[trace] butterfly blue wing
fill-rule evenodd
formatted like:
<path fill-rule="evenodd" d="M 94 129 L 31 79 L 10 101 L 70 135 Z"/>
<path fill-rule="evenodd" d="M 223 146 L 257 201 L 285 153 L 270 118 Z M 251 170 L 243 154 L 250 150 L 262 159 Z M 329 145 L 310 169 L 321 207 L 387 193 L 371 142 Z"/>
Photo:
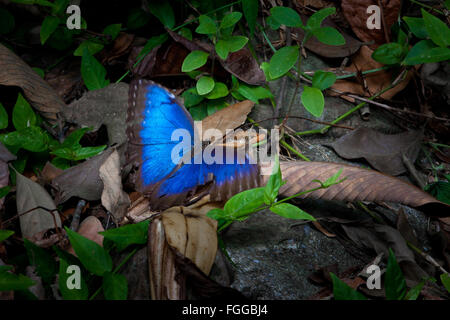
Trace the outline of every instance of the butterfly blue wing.
<path fill-rule="evenodd" d="M 236 193 L 255 186 L 259 185 L 258 165 L 249 163 L 247 155 L 245 163 L 221 164 L 196 164 L 192 163 L 178 164 L 184 152 L 182 150 L 176 159 L 172 159 L 172 150 L 181 141 L 172 141 L 172 134 L 174 130 L 183 129 L 190 133 L 191 139 L 190 146 L 193 146 L 194 138 L 194 130 L 192 118 L 188 112 L 168 90 L 153 82 L 144 80 L 138 80 L 130 82 L 127 136 L 129 140 L 127 154 L 129 161 L 139 168 L 136 174 L 135 181 L 136 189 L 150 197 L 152 208 L 159 209 L 185 203 L 194 196 L 199 188 L 211 195 L 212 200 L 224 200 Z"/>

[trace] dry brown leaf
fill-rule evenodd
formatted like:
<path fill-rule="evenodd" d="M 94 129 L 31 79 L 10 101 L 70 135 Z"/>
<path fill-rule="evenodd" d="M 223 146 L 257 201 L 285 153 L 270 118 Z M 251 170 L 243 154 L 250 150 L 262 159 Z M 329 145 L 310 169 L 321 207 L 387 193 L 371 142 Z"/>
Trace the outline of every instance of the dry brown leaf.
<path fill-rule="evenodd" d="M 402 157 L 403 153 L 413 163 L 414 163 L 420 150 L 420 146 L 423 134 L 419 131 L 408 131 L 398 134 L 390 135 L 381 133 L 369 128 L 365 128 L 361 127 L 341 137 L 330 145 L 340 156 L 346 159 L 353 159 L 364 158 L 376 169 L 384 173 L 392 175 L 398 175 L 408 171 L 403 162 Z"/>
<path fill-rule="evenodd" d="M 1 44 L 0 45 L 0 85 L 15 86 L 22 88 L 27 99 L 31 104 L 35 108 L 40 112 L 41 116 L 51 123 L 56 123 L 57 115 L 65 106 L 65 104 L 52 88 L 34 71 L 26 63 L 10 50 Z"/>
<path fill-rule="evenodd" d="M 235 129 L 244 123 L 248 115 L 254 106 L 254 102 L 248 100 L 244 100 L 228 107 L 220 110 L 209 116 L 205 118 L 202 122 L 202 128 L 203 132 L 209 129 L 213 129 L 220 130 L 224 136 L 227 129 Z"/>
<path fill-rule="evenodd" d="M 367 42 L 374 41 L 375 43 L 370 47 L 373 49 L 384 43 L 389 42 L 385 37 L 385 29 L 389 35 L 392 25 L 397 21 L 401 6 L 401 0 L 342 0 L 341 5 L 344 15 L 351 26 L 353 31 L 362 41 Z M 368 29 L 367 25 L 367 21 L 370 16 L 367 12 L 368 7 L 372 5 L 378 6 L 380 2 L 382 6 L 381 11 L 384 19 L 381 19 L 381 29 Z M 383 20 L 385 21 L 386 25 L 383 24 Z"/>
<path fill-rule="evenodd" d="M 127 194 L 122 190 L 121 171 L 119 155 L 116 148 L 112 153 L 99 168 L 99 175 L 104 187 L 102 192 L 101 199 L 102 204 L 108 211 L 112 213 L 116 221 L 121 221 L 125 214 L 130 204 L 130 200 Z"/>
<path fill-rule="evenodd" d="M 335 84 L 331 87 L 346 93 L 350 93 L 362 96 L 370 97 L 390 86 L 395 79 L 393 79 L 393 73 L 387 70 L 383 70 L 378 72 L 364 75 L 365 84 L 346 80 L 337 80 Z M 376 61 L 371 58 L 373 52 L 368 46 L 362 46 L 360 50 L 352 59 L 352 64 L 348 67 L 344 68 L 345 71 L 352 73 L 359 72 L 380 68 L 384 65 Z M 413 75 L 413 70 L 409 70 L 404 79 L 391 89 L 379 96 L 384 99 L 390 99 L 405 88 L 407 86 Z M 355 102 L 355 99 L 342 94 L 342 97 L 351 102 Z M 328 93 L 333 96 L 339 95 L 335 92 L 329 90 Z"/>
<path fill-rule="evenodd" d="M 43 185 L 45 184 L 49 184 L 58 176 L 64 172 L 62 169 L 55 167 L 52 163 L 48 161 L 45 165 L 40 174 L 38 177 L 38 181 Z"/>
<path fill-rule="evenodd" d="M 321 186 L 318 183 L 311 180 L 319 180 L 323 182 L 342 169 L 341 179 L 346 178 L 343 182 L 325 189 L 320 189 L 303 195 L 302 198 L 311 198 L 327 200 L 346 201 L 375 201 L 396 202 L 421 209 L 434 216 L 448 216 L 450 213 L 450 206 L 439 201 L 427 193 L 412 185 L 397 178 L 382 174 L 376 171 L 336 163 L 316 162 L 280 162 L 283 178 L 287 183 L 281 187 L 280 192 L 281 196 L 289 196 Z M 267 180 L 268 176 L 263 177 Z"/>

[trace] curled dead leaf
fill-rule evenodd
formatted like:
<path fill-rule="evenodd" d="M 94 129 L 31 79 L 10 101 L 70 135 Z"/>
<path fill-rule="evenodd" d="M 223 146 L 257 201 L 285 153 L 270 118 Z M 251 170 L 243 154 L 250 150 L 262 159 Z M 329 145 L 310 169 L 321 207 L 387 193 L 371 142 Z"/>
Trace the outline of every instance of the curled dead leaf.
<path fill-rule="evenodd" d="M 15 86 L 22 88 L 27 99 L 31 104 L 35 108 L 40 112 L 41 116 L 51 123 L 56 123 L 58 113 L 62 111 L 65 106 L 65 104 L 52 88 L 34 71 L 26 63 L 10 50 L 6 47 L 0 44 L 0 85 Z"/>

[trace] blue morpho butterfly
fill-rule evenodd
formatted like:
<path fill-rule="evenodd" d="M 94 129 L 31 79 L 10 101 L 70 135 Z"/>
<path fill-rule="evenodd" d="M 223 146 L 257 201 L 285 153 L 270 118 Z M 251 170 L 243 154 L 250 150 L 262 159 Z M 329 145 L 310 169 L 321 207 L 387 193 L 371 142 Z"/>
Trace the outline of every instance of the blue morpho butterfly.
<path fill-rule="evenodd" d="M 192 148 L 194 143 L 194 127 L 193 119 L 183 105 L 179 103 L 173 94 L 161 86 L 151 81 L 143 80 L 133 80 L 130 84 L 127 126 L 128 146 L 127 154 L 128 162 L 138 168 L 134 176 L 135 189 L 150 198 L 151 208 L 155 210 L 164 209 L 175 205 L 188 204 L 194 202 L 208 193 L 213 201 L 222 201 L 241 191 L 259 186 L 260 182 L 259 168 L 257 164 L 250 164 L 249 155 L 245 155 L 245 161 L 219 164 L 218 163 L 206 164 L 203 160 L 200 165 L 192 161 L 188 163 L 174 163 L 171 158 L 173 148 L 181 141 L 172 141 L 172 132 L 177 129 L 186 129 L 192 137 Z"/>

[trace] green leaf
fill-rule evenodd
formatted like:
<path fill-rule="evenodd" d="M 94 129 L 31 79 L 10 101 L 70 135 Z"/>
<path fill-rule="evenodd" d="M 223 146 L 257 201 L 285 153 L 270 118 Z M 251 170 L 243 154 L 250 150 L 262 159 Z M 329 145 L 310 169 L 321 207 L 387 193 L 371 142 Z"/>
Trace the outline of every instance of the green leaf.
<path fill-rule="evenodd" d="M 340 176 L 342 173 L 343 169 L 342 168 L 338 170 L 338 172 L 333 175 L 325 181 L 322 185 L 325 188 L 327 188 L 337 183 L 339 183 L 338 180 Z"/>
<path fill-rule="evenodd" d="M 404 298 L 404 300 L 417 300 L 423 287 L 425 284 L 425 280 L 422 280 L 422 281 L 408 291 L 408 292 Z"/>
<path fill-rule="evenodd" d="M 450 45 L 450 30 L 445 23 L 438 18 L 429 13 L 423 9 L 421 9 L 424 21 L 425 27 L 432 41 L 436 44 L 441 47 L 446 47 Z"/>
<path fill-rule="evenodd" d="M 291 219 L 302 220 L 306 220 L 315 221 L 316 219 L 304 211 L 297 207 L 291 204 L 287 203 L 282 203 L 280 204 L 276 204 L 269 208 L 272 212 L 285 218 Z"/>
<path fill-rule="evenodd" d="M 8 127 L 8 115 L 5 109 L 1 103 L 0 104 L 0 130 Z"/>
<path fill-rule="evenodd" d="M 102 145 L 102 146 L 89 147 L 85 147 L 74 150 L 74 159 L 72 160 L 78 161 L 82 160 L 87 159 L 96 155 L 103 151 L 106 147 L 106 145 Z"/>
<path fill-rule="evenodd" d="M 65 50 L 69 48 L 72 44 L 73 42 L 73 34 L 74 34 L 73 30 L 69 30 L 65 27 L 58 27 L 51 35 L 49 39 L 47 40 L 47 44 L 52 48 L 59 50 Z"/>
<path fill-rule="evenodd" d="M 450 293 L 450 277 L 448 273 L 444 273 L 440 275 L 440 278 L 442 283 L 449 293 Z"/>
<path fill-rule="evenodd" d="M 202 103 L 199 104 L 199 105 L 190 108 L 189 111 L 191 115 L 195 121 L 200 121 L 204 119 L 204 118 L 208 116 L 207 109 L 207 105 Z"/>
<path fill-rule="evenodd" d="M 77 148 L 82 146 L 78 143 L 87 131 L 88 132 L 92 130 L 92 128 L 90 127 L 85 127 L 76 130 L 72 132 L 66 137 L 61 145 L 63 147 L 75 147 Z"/>
<path fill-rule="evenodd" d="M 217 42 L 215 45 L 215 50 L 217 54 L 222 60 L 226 60 L 228 56 L 229 50 L 228 45 L 226 40 L 221 39 L 217 41 Z"/>
<path fill-rule="evenodd" d="M 36 267 L 36 271 L 39 276 L 47 283 L 51 283 L 53 278 L 57 271 L 57 266 L 55 261 L 51 254 L 46 250 L 37 246 L 26 238 L 24 238 L 24 243 L 27 253 L 28 259 L 30 264 Z"/>
<path fill-rule="evenodd" d="M 278 30 L 280 28 L 281 24 L 271 15 L 266 20 L 267 25 L 273 30 Z"/>
<path fill-rule="evenodd" d="M 138 29 L 146 25 L 147 25 L 150 20 L 150 16 L 144 11 L 140 8 L 132 8 L 130 12 L 127 17 L 127 22 L 126 24 L 128 29 L 133 30 Z"/>
<path fill-rule="evenodd" d="M 14 231 L 8 230 L 0 230 L 0 243 L 10 237 L 10 236 L 14 234 Z M 1 196 L 0 196 L 1 199 L 3 197 Z"/>
<path fill-rule="evenodd" d="M 0 35 L 3 34 L 7 34 L 13 31 L 15 26 L 15 21 L 14 17 L 8 10 L 1 8 L 0 9 Z"/>
<path fill-rule="evenodd" d="M 115 229 L 110 229 L 106 231 L 100 232 L 105 238 L 115 243 L 117 247 L 118 251 L 121 251 L 130 245 L 135 244 L 146 244 L 147 240 L 149 220 L 147 220 L 139 223 L 126 225 Z"/>
<path fill-rule="evenodd" d="M 282 48 L 275 52 L 270 61 L 268 71 L 272 80 L 276 79 L 286 74 L 296 63 L 298 59 L 299 55 L 299 48 L 296 46 L 287 46 Z"/>
<path fill-rule="evenodd" d="M 224 99 L 218 98 L 219 99 L 211 100 L 210 100 L 206 102 L 207 106 L 207 112 L 208 116 L 213 114 L 218 111 L 227 107 L 228 105 L 226 101 Z"/>
<path fill-rule="evenodd" d="M 250 31 L 250 35 L 254 34 L 255 29 L 258 12 L 259 1 L 257 0 L 242 0 L 241 5 L 242 3 L 242 9 Z"/>
<path fill-rule="evenodd" d="M 170 2 L 161 0 L 156 1 L 152 0 L 153 1 L 148 1 L 146 2 L 151 13 L 166 27 L 170 29 L 174 28 L 175 22 L 175 17 L 174 12 L 170 4 Z"/>
<path fill-rule="evenodd" d="M 405 56 L 407 52 L 407 48 L 398 43 L 387 43 L 380 46 L 373 52 L 372 57 L 375 60 L 383 64 L 387 65 L 391 65 L 396 64 L 401 62 Z"/>
<path fill-rule="evenodd" d="M 56 157 L 50 161 L 56 167 L 64 170 L 70 168 L 71 166 L 71 164 L 69 160 L 58 157 Z"/>
<path fill-rule="evenodd" d="M 329 88 L 335 83 L 337 78 L 335 74 L 331 72 L 327 72 L 319 70 L 320 71 L 315 72 L 312 81 L 312 86 L 320 90 L 324 90 Z"/>
<path fill-rule="evenodd" d="M 216 220 L 223 219 L 226 217 L 225 211 L 221 209 L 217 208 L 213 209 L 211 209 L 207 214 L 208 217 Z"/>
<path fill-rule="evenodd" d="M 227 39 L 221 39 L 216 43 L 215 48 L 217 54 L 218 54 L 221 59 L 225 60 L 227 57 L 229 52 L 235 52 L 240 50 L 247 44 L 248 40 L 248 38 L 243 36 L 233 36 Z"/>
<path fill-rule="evenodd" d="M 407 289 L 405 279 L 400 267 L 397 262 L 394 254 L 390 248 L 389 250 L 389 254 L 386 272 L 385 275 L 385 292 L 387 300 L 401 300 L 404 298 Z"/>
<path fill-rule="evenodd" d="M 220 24 L 220 29 L 224 29 L 232 27 L 242 18 L 242 13 L 240 12 L 233 12 L 226 15 L 225 16 Z"/>
<path fill-rule="evenodd" d="M 74 250 L 81 262 L 86 268 L 87 270 L 96 275 L 101 276 L 106 272 L 110 272 L 112 269 L 112 260 L 110 256 L 106 250 L 95 242 L 86 238 L 75 232 L 66 227 L 65 228 L 67 233 L 71 244 Z"/>
<path fill-rule="evenodd" d="M 45 73 L 43 69 L 35 67 L 31 68 L 42 78 L 44 78 L 45 77 Z"/>
<path fill-rule="evenodd" d="M 329 45 L 340 46 L 346 44 L 345 39 L 340 32 L 335 29 L 336 28 L 328 27 L 322 27 L 318 28 L 311 31 L 314 36 L 321 42 Z"/>
<path fill-rule="evenodd" d="M 337 277 L 334 273 L 330 272 L 330 274 L 333 284 L 333 291 L 334 299 L 337 300 L 367 300 L 367 298 L 363 295 L 357 291 L 352 288 L 344 282 Z"/>
<path fill-rule="evenodd" d="M 421 39 L 424 39 L 428 37 L 428 33 L 424 23 L 424 20 L 422 18 L 408 17 L 403 17 L 403 19 L 406 23 L 408 26 L 410 31 L 417 37 Z"/>
<path fill-rule="evenodd" d="M 189 72 L 197 69 L 201 67 L 206 64 L 209 54 L 203 51 L 195 50 L 188 54 L 184 60 L 182 66 L 182 72 Z"/>
<path fill-rule="evenodd" d="M 274 164 L 272 173 L 264 189 L 264 200 L 265 204 L 270 205 L 275 202 L 278 195 L 279 190 L 282 184 L 282 176 L 279 163 L 279 160 L 278 155 L 275 160 L 275 164 Z"/>
<path fill-rule="evenodd" d="M 24 290 L 31 286 L 35 285 L 35 282 L 29 278 L 25 276 L 20 274 L 18 275 L 13 274 L 9 272 L 0 272 L 0 291 L 19 290 Z"/>
<path fill-rule="evenodd" d="M 20 92 L 19 94 L 16 103 L 13 109 L 12 116 L 12 121 L 16 129 L 19 130 L 32 126 L 36 125 L 36 116 L 33 110 L 27 100 L 26 101 Z"/>
<path fill-rule="evenodd" d="M 336 11 L 337 10 L 333 7 L 327 7 L 329 8 L 324 8 L 316 12 L 308 19 L 306 27 L 311 31 L 320 28 L 321 25 L 324 19 L 329 16 L 335 13 Z"/>
<path fill-rule="evenodd" d="M 27 128 L 12 132 L 8 133 L 3 137 L 2 141 L 5 145 L 18 147 L 33 152 L 40 152 L 45 151 L 48 147 L 48 143 L 49 139 L 48 134 L 39 127 L 32 126 Z"/>
<path fill-rule="evenodd" d="M 258 86 L 256 87 L 249 86 L 245 84 L 240 84 L 237 90 L 237 92 L 243 96 L 243 97 L 252 101 L 258 104 L 260 99 L 273 98 L 271 91 L 263 87 Z"/>
<path fill-rule="evenodd" d="M 149 39 L 145 45 L 143 49 L 142 49 L 137 57 L 137 59 L 139 59 L 143 56 L 150 52 L 152 50 L 159 45 L 163 44 L 166 40 L 167 42 L 168 37 L 167 33 L 157 36 L 155 36 Z"/>
<path fill-rule="evenodd" d="M 99 43 L 97 43 L 91 40 L 86 40 L 82 42 L 74 52 L 73 56 L 82 56 L 85 48 L 87 48 L 87 49 L 91 55 L 94 55 L 99 52 L 104 48 L 104 45 Z"/>
<path fill-rule="evenodd" d="M 433 196 L 440 201 L 441 201 L 450 205 L 450 182 L 439 181 L 434 183 L 430 184 L 425 187 L 425 191 L 427 192 Z"/>
<path fill-rule="evenodd" d="M 4 197 L 11 191 L 11 187 L 10 186 L 6 186 L 1 188 L 0 189 L 0 199 Z M 1 230 L 0 232 L 1 234 Z M 0 238 L 1 239 L 1 235 Z M 0 241 L 1 243 L 1 240 Z"/>
<path fill-rule="evenodd" d="M 196 88 L 194 87 L 183 92 L 182 96 L 184 100 L 184 104 L 186 108 L 189 108 L 194 106 L 198 104 L 202 101 L 204 100 L 204 96 L 199 95 Z"/>
<path fill-rule="evenodd" d="M 403 62 L 404 65 L 413 65 L 425 63 L 437 62 L 444 61 L 450 59 L 450 49 L 448 48 L 437 47 L 431 40 L 422 40 L 417 43 L 414 46 L 409 52 Z"/>
<path fill-rule="evenodd" d="M 203 76 L 197 81 L 196 88 L 199 95 L 205 95 L 213 91 L 213 90 L 215 86 L 215 82 L 213 78 L 208 76 Z"/>
<path fill-rule="evenodd" d="M 65 13 L 67 7 L 68 7 L 70 0 L 57 0 L 53 2 L 52 13 L 54 15 L 60 15 L 64 13 Z"/>
<path fill-rule="evenodd" d="M 229 92 L 227 87 L 224 83 L 220 82 L 215 82 L 215 84 L 213 90 L 205 97 L 208 99 L 218 99 L 227 96 Z"/>
<path fill-rule="evenodd" d="M 309 111 L 310 113 L 316 117 L 320 117 L 322 115 L 324 108 L 324 103 L 325 103 L 323 94 L 322 94 L 321 90 L 317 89 L 318 88 L 312 87 L 304 86 L 303 93 L 302 91 L 301 98 L 302 104 L 304 105 L 305 109 Z"/>
<path fill-rule="evenodd" d="M 271 9 L 270 10 L 271 16 L 277 23 L 281 25 L 281 24 L 285 25 L 289 27 L 303 27 L 303 24 L 299 15 L 296 11 L 291 8 L 287 7 L 284 7 L 278 6 Z"/>
<path fill-rule="evenodd" d="M 104 28 L 102 33 L 105 35 L 107 35 L 111 36 L 111 40 L 114 40 L 119 34 L 121 30 L 122 26 L 122 24 L 110 24 Z"/>
<path fill-rule="evenodd" d="M 267 62 L 263 62 L 262 64 L 261 62 L 260 69 L 263 70 L 266 80 L 269 81 L 273 80 L 270 75 L 269 70 L 270 64 Z"/>
<path fill-rule="evenodd" d="M 70 262 L 63 257 L 60 256 L 59 273 L 58 282 L 60 291 L 64 300 L 87 300 L 89 296 L 89 292 L 87 284 L 84 279 L 84 277 L 80 275 L 79 288 L 68 288 L 68 279 L 72 285 L 73 284 L 72 280 L 75 275 L 74 271 L 68 273 L 70 265 L 74 265 L 79 267 L 76 263 Z"/>
<path fill-rule="evenodd" d="M 217 30 L 217 26 L 213 19 L 206 15 L 201 15 L 199 18 L 199 25 L 196 29 L 195 31 L 200 34 L 205 34 L 209 35 L 212 34 L 216 34 Z"/>
<path fill-rule="evenodd" d="M 108 272 L 104 274 L 102 287 L 106 300 L 126 300 L 128 293 L 128 285 L 127 280 L 124 275 L 119 274 L 115 274 Z"/>
<path fill-rule="evenodd" d="M 181 28 L 178 33 L 179 34 L 185 38 L 191 41 L 192 41 L 193 37 L 191 30 L 187 28 Z"/>
<path fill-rule="evenodd" d="M 247 190 L 235 195 L 227 201 L 224 207 L 225 218 L 229 220 L 235 220 L 239 218 L 243 217 L 257 211 L 264 203 L 264 188 L 256 188 L 254 189 Z"/>
<path fill-rule="evenodd" d="M 47 16 L 44 20 L 41 27 L 40 36 L 41 44 L 44 44 L 50 36 L 57 28 L 60 22 L 60 19 L 56 17 L 52 16 Z"/>
<path fill-rule="evenodd" d="M 109 80 L 106 79 L 106 70 L 101 63 L 97 61 L 95 57 L 90 54 L 87 48 L 84 48 L 82 57 L 81 66 L 81 72 L 83 80 L 88 90 L 95 90 L 100 89 L 105 87 L 109 84 Z"/>

